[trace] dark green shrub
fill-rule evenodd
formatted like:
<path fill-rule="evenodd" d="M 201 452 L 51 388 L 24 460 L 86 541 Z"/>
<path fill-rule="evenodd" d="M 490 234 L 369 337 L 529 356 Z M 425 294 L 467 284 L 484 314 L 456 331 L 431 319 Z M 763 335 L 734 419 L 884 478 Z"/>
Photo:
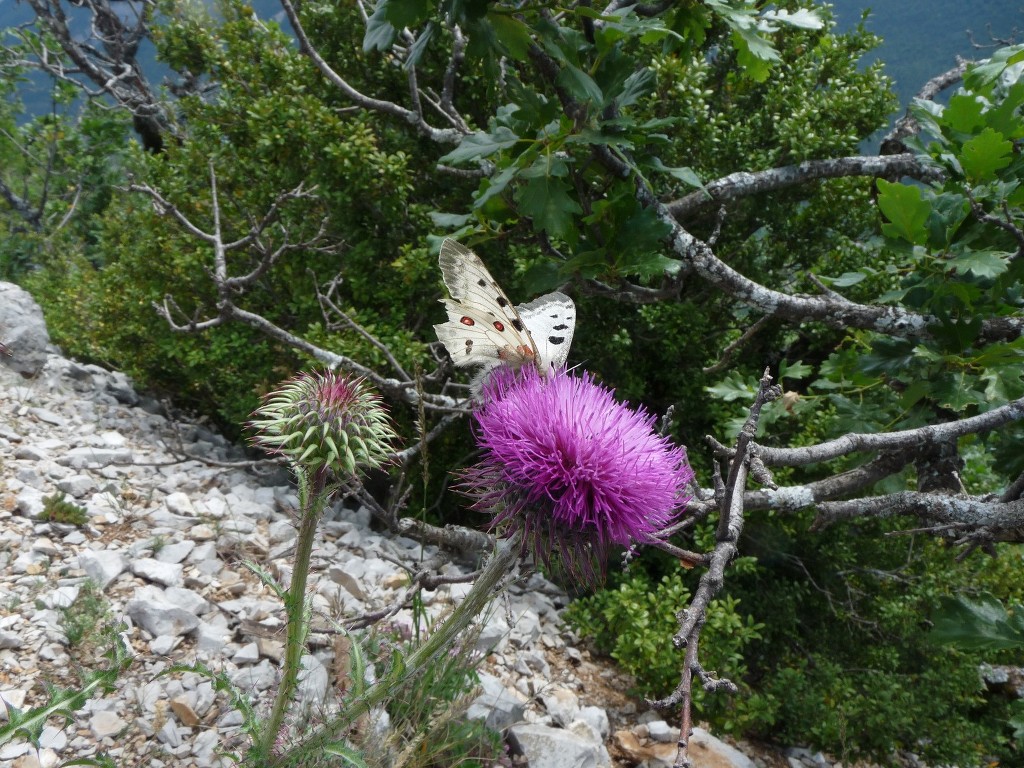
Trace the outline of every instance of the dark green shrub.
<path fill-rule="evenodd" d="M 79 527 L 86 525 L 89 519 L 85 508 L 65 499 L 65 492 L 60 492 L 43 498 L 43 511 L 41 519 L 51 522 L 73 525 Z"/>

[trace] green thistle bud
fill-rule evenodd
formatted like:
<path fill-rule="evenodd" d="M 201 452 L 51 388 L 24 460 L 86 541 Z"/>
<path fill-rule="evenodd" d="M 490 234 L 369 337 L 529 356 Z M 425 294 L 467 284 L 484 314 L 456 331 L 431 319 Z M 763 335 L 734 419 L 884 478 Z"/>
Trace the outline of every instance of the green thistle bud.
<path fill-rule="evenodd" d="M 274 454 L 284 456 L 293 464 L 311 472 L 329 468 L 337 474 L 354 475 L 358 469 L 378 467 L 385 462 L 397 437 L 379 397 L 370 391 L 364 380 L 329 371 L 319 373 L 302 373 L 285 382 L 276 390 L 265 396 L 262 405 L 254 411 L 249 427 L 257 432 L 251 442 Z"/>

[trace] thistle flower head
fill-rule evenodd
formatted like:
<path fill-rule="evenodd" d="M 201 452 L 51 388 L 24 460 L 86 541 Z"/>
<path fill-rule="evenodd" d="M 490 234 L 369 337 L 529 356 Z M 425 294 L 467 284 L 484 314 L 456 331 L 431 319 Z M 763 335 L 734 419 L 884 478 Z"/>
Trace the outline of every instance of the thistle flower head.
<path fill-rule="evenodd" d="M 293 464 L 309 471 L 330 469 L 339 474 L 353 475 L 358 469 L 378 467 L 385 461 L 397 436 L 378 396 L 372 393 L 364 380 L 331 371 L 300 373 L 263 398 L 263 403 L 254 412 L 249 426 L 255 431 L 252 442 L 273 454 L 284 456 Z"/>
<path fill-rule="evenodd" d="M 684 450 L 654 432 L 655 416 L 615 401 L 612 391 L 595 383 L 590 375 L 574 376 L 562 369 L 545 378 L 529 367 L 518 374 L 499 369 L 484 386 L 482 404 L 475 413 L 477 442 L 484 452 L 480 461 L 463 473 L 462 492 L 474 499 L 474 509 L 496 513 L 491 525 L 508 535 L 521 530 L 524 554 L 532 550 L 538 560 L 591 584 L 603 569 L 610 544 L 626 546 L 651 540 L 678 516 L 691 496 L 685 490 L 694 476 Z"/>

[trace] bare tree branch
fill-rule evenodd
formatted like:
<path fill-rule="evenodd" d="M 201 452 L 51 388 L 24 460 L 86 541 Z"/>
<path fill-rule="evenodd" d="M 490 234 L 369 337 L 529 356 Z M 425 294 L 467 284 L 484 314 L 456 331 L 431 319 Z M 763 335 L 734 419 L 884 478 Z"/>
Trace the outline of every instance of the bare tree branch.
<path fill-rule="evenodd" d="M 899 306 L 858 304 L 832 292 L 824 296 L 810 296 L 802 294 L 789 294 L 766 287 L 742 275 L 720 259 L 708 245 L 685 230 L 655 197 L 642 178 L 637 178 L 638 197 L 642 203 L 655 209 L 660 217 L 671 229 L 670 241 L 672 249 L 684 263 L 684 272 L 691 271 L 735 299 L 756 308 L 763 313 L 798 323 L 817 321 L 835 328 L 872 330 L 885 335 L 910 338 L 931 338 L 929 327 L 938 323 L 937 318 L 908 311 Z M 987 318 L 982 321 L 979 337 L 984 341 L 1014 340 L 1024 334 L 1024 316 Z"/>
<path fill-rule="evenodd" d="M 287 230 L 279 221 L 283 206 L 288 202 L 313 198 L 313 192 L 300 185 L 275 197 L 261 217 L 251 219 L 248 234 L 225 243 L 216 173 L 211 162 L 210 175 L 212 223 L 209 228 L 200 227 L 183 211 L 148 184 L 132 184 L 127 189 L 150 196 L 159 214 L 171 216 L 186 233 L 212 247 L 214 264 L 210 272 L 218 297 L 216 315 L 201 320 L 198 309 L 189 317 L 170 295 L 154 308 L 175 332 L 190 333 L 206 330 L 233 320 L 247 324 L 265 335 L 314 358 L 331 368 L 341 368 L 367 379 L 390 397 L 413 404 L 422 401 L 428 408 L 455 411 L 459 401 L 445 394 L 423 393 L 415 380 L 391 357 L 399 378 L 385 377 L 350 358 L 319 347 L 277 325 L 266 318 L 239 307 L 235 299 L 271 268 L 284 252 L 316 247 L 327 230 L 322 220 L 318 232 L 310 239 L 295 243 L 289 242 Z M 243 275 L 231 276 L 228 266 L 228 253 L 237 250 L 255 253 L 258 265 Z M 273 225 L 282 233 L 281 243 L 273 248 L 261 238 Z M 345 314 L 334 307 L 341 317 Z"/>
<path fill-rule="evenodd" d="M 669 214 L 679 220 L 683 220 L 708 207 L 767 192 L 777 191 L 819 180 L 849 177 L 879 177 L 895 179 L 907 176 L 926 182 L 940 181 L 943 177 L 942 171 L 916 155 L 909 153 L 886 156 L 860 156 L 808 161 L 795 165 L 754 172 L 737 172 L 708 183 L 704 187 L 666 205 Z"/>
<path fill-rule="evenodd" d="M 924 426 L 916 429 L 874 434 L 854 433 L 816 445 L 797 448 L 775 448 L 758 445 L 760 458 L 769 466 L 784 466 L 791 467 L 827 461 L 857 452 L 876 451 L 896 451 L 912 449 L 961 437 L 965 435 L 986 432 L 1016 421 L 1024 420 L 1024 397 L 976 416 L 949 422 Z"/>
<path fill-rule="evenodd" d="M 299 44 L 299 50 L 310 59 L 324 77 L 341 91 L 353 103 L 365 109 L 389 115 L 415 127 L 434 142 L 451 144 L 460 141 L 465 132 L 454 128 L 440 129 L 428 124 L 421 110 L 414 110 L 403 107 L 393 102 L 381 100 L 365 95 L 350 84 L 327 63 L 311 43 L 291 0 L 279 0 L 292 26 Z"/>
<path fill-rule="evenodd" d="M 18 195 L 0 178 L 0 195 L 20 218 L 35 231 L 40 231 L 42 224 L 42 213 L 41 209 L 34 206 L 26 199 Z"/>
<path fill-rule="evenodd" d="M 34 58 L 20 63 L 43 71 L 56 79 L 73 83 L 91 97 L 105 94 L 130 111 L 135 119 L 135 125 L 148 149 L 162 148 L 162 134 L 174 132 L 174 125 L 164 106 L 152 89 L 136 57 L 140 43 L 148 34 L 147 18 L 154 0 L 142 0 L 137 4 L 121 4 L 115 9 L 109 0 L 81 0 L 76 4 L 90 10 L 91 36 L 84 41 L 77 39 L 70 28 L 60 0 L 26 0 L 36 14 L 36 21 L 42 29 L 54 38 L 73 67 L 69 69 L 61 56 L 47 49 L 41 37 L 33 47 Z M 134 10 L 134 24 L 129 21 L 121 9 Z M 92 90 L 83 86 L 82 77 L 92 82 L 96 89 Z M 103 50 L 87 41 L 98 40 Z M 31 37 L 23 36 L 25 43 L 32 43 Z"/>
<path fill-rule="evenodd" d="M 1024 542 L 1024 499 L 1010 502 L 906 491 L 888 495 L 846 501 L 824 502 L 818 506 L 818 513 L 811 530 L 820 530 L 836 523 L 864 517 L 885 518 L 897 516 L 913 516 L 932 526 L 947 526 L 961 534 L 958 543 Z"/>
<path fill-rule="evenodd" d="M 919 132 L 920 126 L 908 107 L 904 116 L 897 121 L 894 127 L 883 139 L 881 143 L 881 151 L 883 155 L 898 155 L 906 152 L 907 148 L 903 140 Z M 955 84 L 961 80 L 970 62 L 959 58 L 956 66 L 926 82 L 916 96 L 918 100 L 932 101 L 939 93 Z"/>
<path fill-rule="evenodd" d="M 743 505 L 747 511 L 762 510 L 774 510 L 782 512 L 791 512 L 812 506 L 820 502 L 851 495 L 872 487 L 878 482 L 901 471 L 912 459 L 911 455 L 896 452 L 883 454 L 859 467 L 816 481 L 801 485 L 787 486 L 771 489 L 747 491 L 744 495 Z M 698 515 L 715 509 L 715 501 L 698 499 L 689 503 L 687 507 L 688 514 Z"/>
<path fill-rule="evenodd" d="M 766 369 L 747 419 L 738 437 L 729 468 L 728 479 L 723 483 L 716 467 L 716 497 L 720 511 L 715 547 L 709 558 L 707 570 L 702 576 L 689 606 L 679 612 L 679 628 L 673 639 L 675 646 L 687 648 L 680 683 L 668 698 L 648 702 L 651 706 L 661 709 L 673 708 L 681 705 L 680 734 L 676 765 L 686 765 L 689 738 L 692 728 L 692 676 L 696 672 L 706 690 L 727 689 L 735 691 L 737 687 L 729 681 L 714 679 L 700 667 L 697 656 L 700 634 L 706 621 L 708 605 L 723 585 L 725 569 L 738 552 L 737 546 L 744 522 L 744 489 L 748 472 L 749 453 L 763 406 L 781 395 L 781 388 L 772 384 Z"/>

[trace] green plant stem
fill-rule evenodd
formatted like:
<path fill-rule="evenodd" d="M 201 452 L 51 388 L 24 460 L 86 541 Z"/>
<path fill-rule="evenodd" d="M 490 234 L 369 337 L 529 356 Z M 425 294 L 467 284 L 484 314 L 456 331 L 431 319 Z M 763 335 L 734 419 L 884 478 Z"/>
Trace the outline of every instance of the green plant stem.
<path fill-rule="evenodd" d="M 485 566 L 469 593 L 443 624 L 435 630 L 424 644 L 409 656 L 399 678 L 384 675 L 365 693 L 347 704 L 336 717 L 303 742 L 295 746 L 279 765 L 303 765 L 307 756 L 320 754 L 361 716 L 400 691 L 402 686 L 429 666 L 440 653 L 447 652 L 461 632 L 479 616 L 494 597 L 497 584 L 507 575 L 517 559 L 520 550 L 519 535 L 507 540 L 499 540 L 496 550 Z"/>
<path fill-rule="evenodd" d="M 270 755 L 298 682 L 308 625 L 306 590 L 312 548 L 319 520 L 332 492 L 327 483 L 328 473 L 324 467 L 309 476 L 305 470 L 297 468 L 301 520 L 296 543 L 296 551 L 291 581 L 285 600 L 287 623 L 287 641 L 281 682 L 268 720 L 257 750 L 265 759 Z"/>

